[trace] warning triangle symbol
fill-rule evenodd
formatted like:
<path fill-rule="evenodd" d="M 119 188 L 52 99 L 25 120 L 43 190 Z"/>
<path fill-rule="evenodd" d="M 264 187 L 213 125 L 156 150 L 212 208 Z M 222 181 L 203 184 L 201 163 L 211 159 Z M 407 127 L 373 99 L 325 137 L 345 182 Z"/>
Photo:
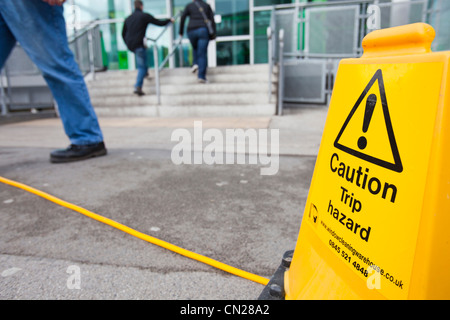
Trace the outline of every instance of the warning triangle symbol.
<path fill-rule="evenodd" d="M 390 117 L 389 112 L 383 78 L 381 69 L 379 69 L 372 78 L 350 112 L 341 129 L 334 143 L 335 147 L 354 156 L 374 164 L 396 172 L 402 172 L 403 168 L 398 149 Z M 369 152 L 370 148 L 366 148 L 369 142 L 365 136 L 371 122 L 373 115 L 377 108 L 379 114 L 384 120 L 385 129 L 382 134 L 387 136 L 384 144 L 380 147 L 390 149 L 383 152 L 389 152 L 389 157 L 382 157 L 376 154 Z M 348 129 L 350 123 L 357 123 L 358 129 L 358 135 L 352 134 L 350 138 L 342 139 Z M 378 90 L 376 90 L 375 83 L 378 83 Z M 351 120 L 357 112 L 358 116 Z M 378 110 L 381 106 L 382 113 Z M 374 144 L 373 139 L 371 139 L 372 145 Z"/>

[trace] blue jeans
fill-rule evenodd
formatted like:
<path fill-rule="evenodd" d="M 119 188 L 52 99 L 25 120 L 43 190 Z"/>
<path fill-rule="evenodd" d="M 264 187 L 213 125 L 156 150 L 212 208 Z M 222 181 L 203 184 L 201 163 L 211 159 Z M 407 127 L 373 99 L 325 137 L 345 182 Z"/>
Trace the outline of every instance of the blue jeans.
<path fill-rule="evenodd" d="M 66 133 L 71 143 L 79 145 L 93 144 L 103 141 L 102 133 L 94 110 L 92 106 L 87 88 L 83 77 L 68 44 L 62 6 L 51 6 L 40 0 L 0 0 L 0 69 L 2 68 L 16 42 L 20 43 L 24 50 L 41 71 L 58 105 L 59 113 Z"/>
<path fill-rule="evenodd" d="M 142 88 L 145 76 L 146 76 L 148 71 L 147 58 L 147 50 L 143 47 L 139 48 L 137 48 L 134 53 L 135 53 L 136 59 L 136 67 L 138 71 L 137 79 L 136 81 L 135 88 Z"/>
<path fill-rule="evenodd" d="M 208 64 L 207 55 L 207 49 L 209 42 L 209 37 L 208 30 L 205 26 L 205 28 L 200 28 L 192 30 L 188 32 L 188 37 L 192 46 L 193 50 L 193 64 L 198 66 L 198 78 L 201 79 L 206 80 L 207 64 Z"/>

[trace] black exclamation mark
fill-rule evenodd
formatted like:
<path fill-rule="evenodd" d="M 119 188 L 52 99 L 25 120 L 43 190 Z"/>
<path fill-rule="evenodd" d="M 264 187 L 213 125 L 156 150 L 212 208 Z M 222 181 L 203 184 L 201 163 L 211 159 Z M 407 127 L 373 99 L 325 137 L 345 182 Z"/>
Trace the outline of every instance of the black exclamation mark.
<path fill-rule="evenodd" d="M 371 94 L 367 99 L 363 125 L 363 132 L 366 133 L 369 127 L 369 126 L 373 113 L 377 101 L 377 97 L 375 94 Z M 361 136 L 358 140 L 358 147 L 362 150 L 366 148 L 367 144 L 367 139 L 363 136 Z"/>

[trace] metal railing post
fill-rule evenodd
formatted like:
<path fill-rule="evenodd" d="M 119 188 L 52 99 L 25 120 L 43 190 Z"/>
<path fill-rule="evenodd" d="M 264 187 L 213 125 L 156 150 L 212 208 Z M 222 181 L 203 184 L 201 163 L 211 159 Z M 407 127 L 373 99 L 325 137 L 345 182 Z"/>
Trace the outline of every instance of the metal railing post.
<path fill-rule="evenodd" d="M 169 28 L 166 26 L 162 32 L 154 39 L 150 38 L 146 40 L 150 40 L 153 44 L 154 67 L 155 71 L 155 85 L 157 100 L 157 104 L 159 105 L 161 104 L 160 83 L 160 68 L 163 68 L 168 61 L 170 59 L 171 59 L 173 54 L 177 48 L 177 47 L 172 49 L 169 54 L 163 61 L 160 66 L 159 61 L 159 57 L 157 43 L 158 41 Z M 174 16 L 175 21 L 176 20 L 181 16 L 181 12 Z"/>
<path fill-rule="evenodd" d="M 156 42 L 153 45 L 154 66 L 155 78 L 155 83 L 157 100 L 157 104 L 160 105 L 160 87 L 159 68 L 159 63 L 158 50 Z"/>
<path fill-rule="evenodd" d="M 88 32 L 88 39 L 89 57 L 89 67 L 91 75 L 93 80 L 95 80 L 95 60 L 93 44 L 93 38 L 92 29 L 89 29 Z"/>
<path fill-rule="evenodd" d="M 269 72 L 268 95 L 268 99 L 269 103 L 271 102 L 272 90 L 272 83 L 273 65 L 274 61 L 273 60 L 273 51 L 272 53 L 273 47 L 272 41 L 273 37 L 273 32 L 271 26 L 267 28 L 268 48 L 268 56 L 269 68 Z"/>
<path fill-rule="evenodd" d="M 6 93 L 4 89 L 3 82 L 3 70 L 4 69 L 0 70 L 0 86 L 1 104 L 1 115 L 4 116 L 8 114 L 8 110 L 6 104 Z"/>
<path fill-rule="evenodd" d="M 4 70 L 6 78 L 6 85 L 7 89 L 6 92 L 6 96 L 8 99 L 7 112 L 11 111 L 13 103 L 12 92 L 10 75 L 9 68 L 7 64 L 4 65 Z M 8 108 L 9 105 L 9 110 Z"/>
<path fill-rule="evenodd" d="M 280 28 L 279 33 L 279 51 L 278 72 L 278 102 L 277 115 L 282 115 L 283 111 L 284 86 L 284 65 L 283 67 L 284 59 L 284 30 Z"/>
<path fill-rule="evenodd" d="M 180 43 L 178 47 L 179 63 L 179 67 L 183 67 L 184 65 L 184 55 L 182 43 L 182 39 L 180 39 Z"/>

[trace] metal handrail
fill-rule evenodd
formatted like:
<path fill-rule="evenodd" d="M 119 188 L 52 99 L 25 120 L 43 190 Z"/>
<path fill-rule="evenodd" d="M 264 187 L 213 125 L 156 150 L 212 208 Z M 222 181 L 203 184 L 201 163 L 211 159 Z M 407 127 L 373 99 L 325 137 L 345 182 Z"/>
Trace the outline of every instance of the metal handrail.
<path fill-rule="evenodd" d="M 174 46 L 172 49 L 162 62 L 163 63 L 159 64 L 159 58 L 157 41 L 160 39 L 169 28 L 169 26 L 176 22 L 181 15 L 181 11 L 173 17 L 174 22 L 165 26 L 162 32 L 154 39 L 150 38 L 145 39 L 153 42 L 154 68 L 155 76 L 155 90 L 157 98 L 157 104 L 160 105 L 161 103 L 160 80 L 160 73 L 163 69 L 169 60 L 173 55 L 182 43 L 182 38 L 172 43 Z"/>
<path fill-rule="evenodd" d="M 88 34 L 89 43 L 89 48 L 93 47 L 92 46 L 92 39 L 90 39 L 92 36 L 92 31 L 97 27 L 101 25 L 110 24 L 122 23 L 126 20 L 122 18 L 116 19 L 110 19 L 96 20 L 85 23 L 85 26 L 81 30 L 76 32 L 69 40 L 69 44 L 73 43 L 84 35 Z M 165 33 L 169 28 L 170 24 L 165 26 L 161 32 L 160 32 L 156 38 L 145 38 L 145 40 L 151 41 L 156 44 L 156 43 Z M 176 21 L 181 14 L 181 12 L 173 17 Z M 92 63 L 89 70 L 94 70 Z M 92 62 L 94 57 L 90 56 L 91 63 Z"/>
<path fill-rule="evenodd" d="M 169 60 L 178 49 L 181 44 L 182 46 L 182 39 L 181 37 L 178 41 L 174 42 L 174 48 L 169 53 L 160 65 L 159 66 L 159 62 L 158 49 L 156 43 L 153 47 L 154 60 L 156 61 L 154 70 L 155 74 L 155 86 L 158 106 L 159 105 L 161 104 L 160 82 L 160 72 L 162 71 Z"/>
<path fill-rule="evenodd" d="M 73 37 L 68 40 L 69 45 L 74 44 L 77 46 L 77 40 L 87 34 L 88 44 L 88 49 L 89 69 L 89 73 L 94 80 L 95 78 L 95 56 L 93 38 L 93 30 L 103 24 L 108 24 L 119 23 L 123 21 L 123 19 L 112 19 L 110 20 L 98 20 L 92 21 L 86 24 L 86 25 L 80 32 L 76 31 Z"/>
<path fill-rule="evenodd" d="M 392 7 L 404 5 L 405 3 L 400 2 L 396 3 L 379 3 L 378 0 L 340 0 L 342 1 L 322 2 L 316 2 L 312 3 L 306 2 L 297 2 L 288 4 L 272 5 L 272 17 L 274 12 L 289 9 L 295 9 L 304 10 L 322 7 L 339 7 L 357 5 L 361 5 L 376 4 L 381 7 Z M 322 54 L 306 52 L 301 49 L 293 52 L 285 52 L 285 57 L 306 58 L 321 58 L 325 59 L 330 58 L 339 59 L 357 57 L 362 53 L 360 48 L 355 48 L 355 53 L 341 54 L 322 53 Z M 422 15 L 422 20 L 426 21 L 426 12 L 428 9 L 428 0 L 412 0 L 410 4 L 424 4 L 424 12 Z M 359 20 L 367 18 L 367 15 L 360 13 Z M 300 27 L 302 28 L 302 23 L 307 21 L 303 18 L 299 18 Z M 306 40 L 301 37 L 300 41 L 304 42 Z M 364 35 L 362 31 L 360 36 Z"/>
<path fill-rule="evenodd" d="M 156 42 L 161 38 L 168 29 L 170 25 L 169 23 L 168 25 L 164 26 L 163 30 L 161 32 L 155 39 L 151 38 L 146 38 L 146 39 L 151 41 Z M 174 19 L 174 23 L 181 15 L 181 12 L 179 12 L 173 17 L 172 18 Z"/>
<path fill-rule="evenodd" d="M 292 9 L 296 9 L 297 23 L 300 23 L 300 28 L 303 28 L 303 23 L 308 22 L 303 18 L 301 13 L 309 9 L 323 7 L 340 7 L 356 5 L 361 5 L 361 10 L 357 16 L 356 21 L 360 21 L 359 34 L 360 39 L 353 53 L 342 53 L 338 54 L 326 53 L 313 53 L 303 50 L 300 45 L 300 49 L 289 52 L 284 52 L 285 39 L 283 39 L 283 30 L 281 30 L 277 30 L 276 24 L 272 25 L 272 20 L 267 32 L 267 36 L 269 48 L 269 72 L 271 71 L 274 65 L 278 65 L 278 79 L 277 102 L 277 114 L 282 116 L 283 110 L 283 104 L 284 96 L 283 87 L 284 73 L 283 58 L 294 59 L 333 59 L 338 60 L 346 58 L 356 58 L 362 54 L 361 42 L 365 33 L 363 22 L 367 15 L 364 10 L 368 4 L 375 4 L 381 7 L 393 7 L 405 4 L 401 2 L 395 3 L 381 3 L 377 0 L 342 0 L 340 1 L 309 3 L 305 2 L 299 2 L 262 7 L 257 8 L 256 11 L 265 10 L 272 10 L 272 19 L 275 12 Z M 422 21 L 426 22 L 429 9 L 428 0 L 412 0 L 410 4 L 423 4 Z M 300 29 L 300 44 L 306 41 L 302 36 L 302 29 Z M 270 48 L 271 44 L 277 46 L 273 52 Z M 280 39 L 273 40 L 277 35 Z M 278 55 L 272 53 L 278 50 Z M 269 80 L 272 76 L 269 74 Z M 280 35 L 276 32 L 280 31 Z"/>
<path fill-rule="evenodd" d="M 169 60 L 173 55 L 182 43 L 182 38 L 180 38 L 172 44 L 176 45 L 173 48 L 162 62 L 159 68 L 160 71 L 163 70 L 163 69 L 168 62 Z"/>
<path fill-rule="evenodd" d="M 310 8 L 328 6 L 334 6 L 349 5 L 369 3 L 374 3 L 379 0 L 340 0 L 342 1 L 320 2 L 294 2 L 292 3 L 273 5 L 269 7 L 277 10 L 282 9 L 306 8 Z M 267 10 L 268 6 L 260 6 L 253 10 L 259 11 Z"/>

